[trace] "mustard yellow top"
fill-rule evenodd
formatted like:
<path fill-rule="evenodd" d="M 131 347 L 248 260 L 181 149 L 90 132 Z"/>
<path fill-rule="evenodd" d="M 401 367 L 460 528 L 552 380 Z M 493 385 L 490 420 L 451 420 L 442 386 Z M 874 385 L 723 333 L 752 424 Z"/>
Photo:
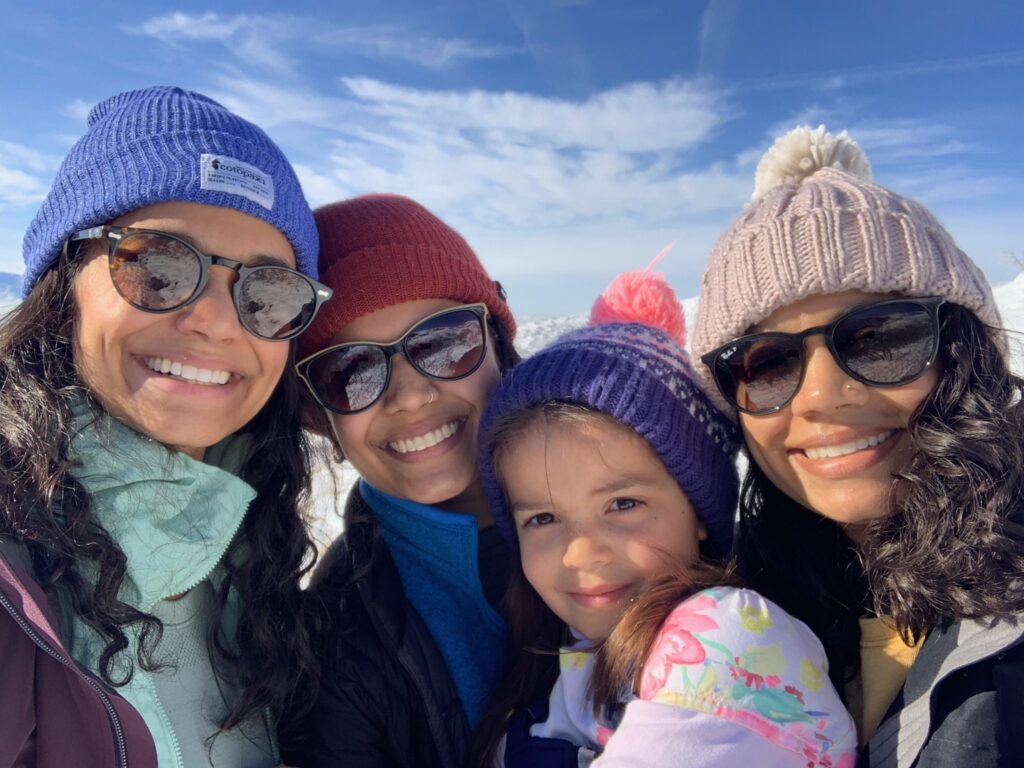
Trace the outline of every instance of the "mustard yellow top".
<path fill-rule="evenodd" d="M 922 637 L 915 646 L 908 646 L 895 628 L 881 618 L 860 618 L 860 632 L 861 667 L 859 675 L 846 685 L 846 701 L 848 708 L 856 723 L 859 741 L 862 746 L 868 742 L 877 729 L 888 708 L 900 690 L 923 642 Z"/>

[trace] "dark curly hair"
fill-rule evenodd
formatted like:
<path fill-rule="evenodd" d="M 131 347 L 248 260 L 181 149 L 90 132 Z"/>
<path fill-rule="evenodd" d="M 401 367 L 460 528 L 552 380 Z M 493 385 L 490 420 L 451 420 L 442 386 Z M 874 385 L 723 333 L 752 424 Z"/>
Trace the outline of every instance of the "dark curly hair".
<path fill-rule="evenodd" d="M 861 545 L 855 547 L 837 523 L 803 507 L 778 490 L 753 461 L 745 478 L 741 500 L 738 555 L 741 572 L 747 582 L 809 625 L 822 640 L 830 661 L 830 673 L 838 689 L 859 670 L 859 617 L 869 613 L 889 617 L 906 640 L 915 641 L 931 629 L 961 619 L 1005 619 L 1024 611 L 1024 460 L 1019 443 L 1024 432 L 1024 381 L 1008 369 L 1006 331 L 985 326 L 970 310 L 949 303 L 942 307 L 938 383 L 912 416 L 907 432 L 915 454 L 894 477 L 887 515 L 868 524 Z"/>
<path fill-rule="evenodd" d="M 71 403 L 85 399 L 99 413 L 102 409 L 79 379 L 74 362 L 74 343 L 78 314 L 72 288 L 81 260 L 64 258 L 39 280 L 29 296 L 0 322 L 0 533 L 28 549 L 37 580 L 105 640 L 97 671 L 108 684 L 121 687 L 132 679 L 135 664 L 147 671 L 159 668 L 151 656 L 163 630 L 160 621 L 117 598 L 126 573 L 126 556 L 95 516 L 87 490 L 70 474 L 74 464 L 68 453 L 72 422 Z M 316 555 L 298 508 L 310 485 L 306 438 L 299 424 L 299 384 L 290 364 L 264 409 L 242 430 L 253 438 L 240 475 L 258 492 L 246 515 L 244 525 L 224 562 L 228 575 L 220 591 L 212 627 L 217 627 L 229 588 L 237 589 L 242 607 L 232 649 L 210 636 L 211 654 L 220 679 L 240 687 L 239 699 L 220 725 L 225 730 L 268 709 L 276 716 L 307 706 L 310 699 L 294 700 L 298 684 L 315 686 L 320 668 L 311 640 L 320 625 L 320 612 L 300 589 L 300 578 L 314 565 Z M 130 627 L 139 634 L 134 658 L 127 653 Z M 248 556 L 236 564 L 231 555 L 240 547 Z"/>

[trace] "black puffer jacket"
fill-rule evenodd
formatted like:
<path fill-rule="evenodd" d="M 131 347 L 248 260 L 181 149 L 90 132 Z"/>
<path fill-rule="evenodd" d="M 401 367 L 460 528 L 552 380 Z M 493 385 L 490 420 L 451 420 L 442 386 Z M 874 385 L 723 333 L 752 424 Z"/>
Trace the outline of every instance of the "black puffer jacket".
<path fill-rule="evenodd" d="M 908 674 L 905 685 L 866 748 L 859 763 L 862 768 L 998 768 L 1024 765 L 1024 623 L 1001 622 L 991 627 L 977 621 L 962 621 L 931 631 Z"/>
<path fill-rule="evenodd" d="M 432 767 L 460 768 L 464 764 L 469 732 L 467 721 L 446 665 L 426 625 L 406 599 L 395 563 L 378 531 L 372 512 L 356 488 L 351 491 L 345 510 L 345 536 L 334 545 L 318 568 L 312 588 L 328 605 L 332 627 L 320 652 L 324 664 L 318 697 L 311 713 L 294 729 L 301 741 L 286 746 L 285 762 L 305 768 Z"/>

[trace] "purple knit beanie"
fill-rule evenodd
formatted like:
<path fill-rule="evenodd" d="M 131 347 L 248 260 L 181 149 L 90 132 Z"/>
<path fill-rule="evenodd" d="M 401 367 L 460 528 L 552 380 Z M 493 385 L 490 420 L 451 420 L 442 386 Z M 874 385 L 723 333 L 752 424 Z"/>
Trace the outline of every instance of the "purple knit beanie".
<path fill-rule="evenodd" d="M 268 222 L 282 232 L 294 248 L 298 271 L 316 279 L 319 239 L 313 216 L 294 171 L 281 151 L 262 130 L 203 95 L 175 87 L 159 86 L 119 94 L 97 104 L 89 113 L 87 132 L 71 149 L 57 173 L 51 189 L 23 239 L 23 256 L 26 266 L 22 292 L 27 296 L 41 275 L 55 263 L 65 241 L 76 231 L 108 222 L 131 211 L 161 202 L 185 201 L 230 208 Z"/>
<path fill-rule="evenodd" d="M 480 423 L 479 440 L 481 477 L 491 512 L 500 531 L 514 547 L 518 547 L 515 526 L 496 476 L 494 464 L 495 445 L 489 434 L 496 421 L 510 412 L 552 401 L 576 403 L 612 416 L 648 441 L 680 486 L 723 556 L 731 549 L 739 483 L 734 461 L 739 443 L 738 433 L 730 420 L 715 407 L 698 384 L 679 336 L 643 322 L 607 322 L 611 317 L 630 318 L 630 313 L 608 313 L 606 295 L 596 303 L 590 326 L 567 334 L 508 371 L 490 398 Z M 669 321 L 681 323 L 681 309 L 672 294 L 677 310 Z M 620 280 L 645 274 L 627 272 Z M 635 314 L 649 319 L 650 311 Z"/>

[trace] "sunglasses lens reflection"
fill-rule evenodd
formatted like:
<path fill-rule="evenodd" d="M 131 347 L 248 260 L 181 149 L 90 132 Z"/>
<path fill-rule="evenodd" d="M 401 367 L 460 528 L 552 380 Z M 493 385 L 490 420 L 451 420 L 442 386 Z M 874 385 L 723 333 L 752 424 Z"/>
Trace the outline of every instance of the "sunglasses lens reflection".
<path fill-rule="evenodd" d="M 408 361 L 421 372 L 434 378 L 448 380 L 459 379 L 473 372 L 482 362 L 486 352 L 483 318 L 474 310 L 458 309 L 425 319 L 406 333 L 403 350 Z M 306 375 L 320 400 L 338 413 L 350 413 L 369 407 L 383 394 L 387 386 L 390 356 L 384 345 L 370 344 L 353 344 L 340 347 L 313 360 L 306 370 Z"/>
<path fill-rule="evenodd" d="M 110 272 L 116 288 L 128 302 L 140 309 L 155 311 L 170 310 L 183 305 L 192 297 L 200 283 L 202 275 L 202 264 L 196 253 L 183 242 L 156 234 L 138 233 L 125 236 L 118 244 L 110 264 Z"/>
<path fill-rule="evenodd" d="M 909 381 L 919 376 L 933 356 L 936 342 L 936 329 L 931 316 L 925 307 L 908 303 L 866 308 L 837 324 L 834 334 L 835 345 L 845 365 L 868 382 L 886 385 L 895 385 Z"/>
<path fill-rule="evenodd" d="M 258 268 L 246 274 L 237 290 L 237 307 L 242 324 L 252 333 L 265 339 L 286 339 L 298 334 L 311 322 L 316 304 L 314 287 L 298 273 L 289 269 L 267 266 Z"/>
<path fill-rule="evenodd" d="M 840 318 L 824 332 L 831 332 L 837 363 L 848 373 L 867 385 L 892 386 L 910 382 L 924 373 L 936 353 L 938 330 L 936 315 L 923 304 L 908 302 L 887 302 L 858 309 Z M 716 380 L 724 394 L 735 406 L 749 413 L 766 413 L 783 406 L 794 397 L 800 385 L 806 363 L 803 339 L 798 334 L 766 333 L 742 338 L 720 352 L 713 364 Z"/>
<path fill-rule="evenodd" d="M 203 257 L 186 243 L 159 233 L 132 233 L 123 237 L 118 243 L 110 263 L 110 274 L 117 290 L 131 305 L 146 311 L 170 311 L 185 305 L 192 299 L 202 283 L 203 271 Z M 259 337 L 270 340 L 283 340 L 298 335 L 312 320 L 316 305 L 316 297 L 313 285 L 296 271 L 282 267 L 260 266 L 245 272 L 241 282 L 237 287 L 235 301 L 240 321 L 248 331 Z"/>
<path fill-rule="evenodd" d="M 368 345 L 357 345 L 338 350 L 336 354 L 331 354 L 320 357 L 309 368 L 308 377 L 321 400 L 340 412 L 353 412 L 368 407 L 384 392 L 387 379 L 387 355 L 381 348 Z"/>
<path fill-rule="evenodd" d="M 747 410 L 754 411 L 770 409 L 784 402 L 794 394 L 799 384 L 802 366 L 802 352 L 799 343 L 784 337 L 772 338 L 761 338 L 750 344 L 748 349 L 740 349 L 738 357 L 742 364 L 742 369 L 733 372 L 736 403 Z"/>
<path fill-rule="evenodd" d="M 453 379 L 460 378 L 470 372 L 481 362 L 485 349 L 483 328 L 480 318 L 473 311 L 461 310 L 430 319 L 415 328 L 408 336 L 406 342 L 407 357 L 414 366 L 428 375 L 442 379 Z"/>

